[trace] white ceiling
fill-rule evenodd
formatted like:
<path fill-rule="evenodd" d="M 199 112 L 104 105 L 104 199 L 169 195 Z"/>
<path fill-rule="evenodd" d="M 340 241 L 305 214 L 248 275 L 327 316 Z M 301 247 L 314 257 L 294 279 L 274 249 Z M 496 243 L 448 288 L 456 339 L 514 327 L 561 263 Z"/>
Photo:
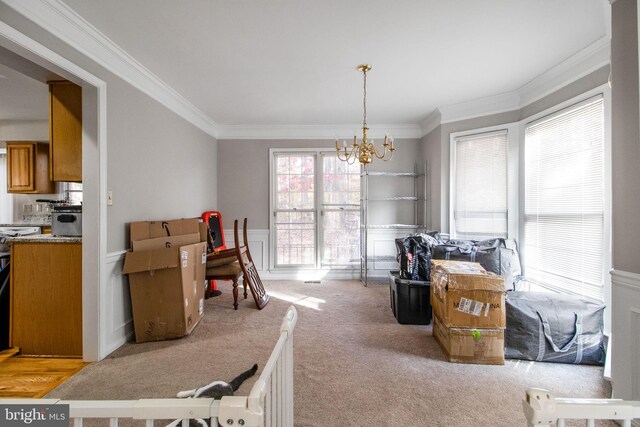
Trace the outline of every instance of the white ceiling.
<path fill-rule="evenodd" d="M 374 67 L 368 75 L 368 118 L 370 124 L 419 124 L 436 108 L 516 90 L 563 61 L 610 34 L 610 6 L 608 0 L 398 0 L 394 1 L 372 0 L 280 0 L 276 1 L 240 0 L 63 0 L 66 4 L 220 125 L 350 125 L 362 121 L 362 75 L 354 69 L 359 63 L 370 62 Z"/>

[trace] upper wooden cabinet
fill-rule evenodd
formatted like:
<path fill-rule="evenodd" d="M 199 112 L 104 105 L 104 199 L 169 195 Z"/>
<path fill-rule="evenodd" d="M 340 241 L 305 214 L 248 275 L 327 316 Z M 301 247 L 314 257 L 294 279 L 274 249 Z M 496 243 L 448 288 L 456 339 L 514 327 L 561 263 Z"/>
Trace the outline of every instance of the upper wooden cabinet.
<path fill-rule="evenodd" d="M 49 148 L 47 144 L 39 142 L 7 142 L 6 146 L 7 152 L 7 191 L 10 193 L 31 193 L 50 194 L 55 192 L 54 183 L 49 180 Z"/>
<path fill-rule="evenodd" d="M 68 81 L 49 81 L 50 105 L 49 111 L 50 115 L 49 121 L 50 129 L 50 177 L 52 181 L 81 182 L 82 178 L 82 88 Z"/>

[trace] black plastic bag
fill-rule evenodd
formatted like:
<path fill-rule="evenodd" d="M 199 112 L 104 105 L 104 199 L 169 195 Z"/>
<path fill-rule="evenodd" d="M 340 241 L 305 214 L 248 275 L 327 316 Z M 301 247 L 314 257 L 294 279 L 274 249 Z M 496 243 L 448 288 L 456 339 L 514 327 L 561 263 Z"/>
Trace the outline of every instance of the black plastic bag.
<path fill-rule="evenodd" d="M 421 281 L 430 281 L 430 271 L 431 249 L 428 241 L 419 235 L 415 235 L 396 239 L 397 259 L 400 265 L 400 277 L 403 279 Z"/>

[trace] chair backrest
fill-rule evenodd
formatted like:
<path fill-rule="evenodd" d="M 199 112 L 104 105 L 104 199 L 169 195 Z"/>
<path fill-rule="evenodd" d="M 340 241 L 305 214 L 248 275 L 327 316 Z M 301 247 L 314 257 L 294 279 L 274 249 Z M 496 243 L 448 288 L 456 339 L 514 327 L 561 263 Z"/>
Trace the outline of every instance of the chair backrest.
<path fill-rule="evenodd" d="M 239 232 L 239 223 L 238 219 L 234 220 L 234 239 L 236 251 L 237 256 L 239 261 L 243 263 L 252 262 L 252 259 L 249 250 L 248 246 L 247 231 L 247 220 L 245 217 L 243 224 L 243 240 L 242 244 L 240 243 Z"/>
<path fill-rule="evenodd" d="M 238 225 L 238 220 L 234 220 L 234 236 L 236 247 L 236 253 L 241 269 L 242 269 L 245 282 L 249 287 L 255 302 L 258 309 L 262 309 L 269 301 L 269 296 L 266 291 L 258 273 L 257 269 L 253 262 L 248 245 L 247 228 L 247 218 L 245 218 L 243 222 L 243 245 L 240 244 Z"/>
<path fill-rule="evenodd" d="M 227 249 L 224 237 L 222 219 L 220 212 L 216 211 L 207 211 L 202 214 L 202 219 L 208 226 L 208 253 L 214 252 L 214 250 L 223 250 Z"/>

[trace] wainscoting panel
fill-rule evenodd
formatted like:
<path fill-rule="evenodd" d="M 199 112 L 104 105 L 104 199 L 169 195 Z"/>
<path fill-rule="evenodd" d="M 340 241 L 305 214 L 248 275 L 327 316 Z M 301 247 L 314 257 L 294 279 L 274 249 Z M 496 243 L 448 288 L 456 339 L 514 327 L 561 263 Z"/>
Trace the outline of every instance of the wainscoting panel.
<path fill-rule="evenodd" d="M 127 276 L 122 274 L 122 270 L 124 261 L 125 251 L 121 251 L 108 254 L 106 266 L 109 279 L 107 286 L 103 291 L 100 299 L 101 303 L 101 332 L 102 337 L 101 344 L 101 357 L 105 357 L 122 345 L 133 335 L 133 323 L 128 280 Z"/>
<path fill-rule="evenodd" d="M 613 393 L 614 397 L 629 400 L 640 400 L 640 274 L 613 270 L 611 274 L 612 280 L 612 328 L 611 337 L 612 377 Z"/>
<path fill-rule="evenodd" d="M 368 254 L 374 259 L 373 263 L 369 262 L 369 275 L 373 277 L 386 276 L 390 270 L 399 270 L 399 265 L 395 260 L 397 252 L 395 242 L 395 238 L 405 237 L 414 233 L 414 231 L 404 229 L 400 230 L 396 229 L 381 229 L 379 230 L 369 230 L 368 237 Z M 382 257 L 382 259 L 376 259 Z"/>
<path fill-rule="evenodd" d="M 250 252 L 257 270 L 261 272 L 268 269 L 269 263 L 269 230 L 259 229 L 253 230 L 249 229 L 247 235 Z M 225 229 L 224 232 L 225 241 L 228 248 L 232 248 L 235 247 L 234 242 L 234 233 L 233 229 Z M 242 240 L 241 230 L 239 238 L 241 242 Z"/>

